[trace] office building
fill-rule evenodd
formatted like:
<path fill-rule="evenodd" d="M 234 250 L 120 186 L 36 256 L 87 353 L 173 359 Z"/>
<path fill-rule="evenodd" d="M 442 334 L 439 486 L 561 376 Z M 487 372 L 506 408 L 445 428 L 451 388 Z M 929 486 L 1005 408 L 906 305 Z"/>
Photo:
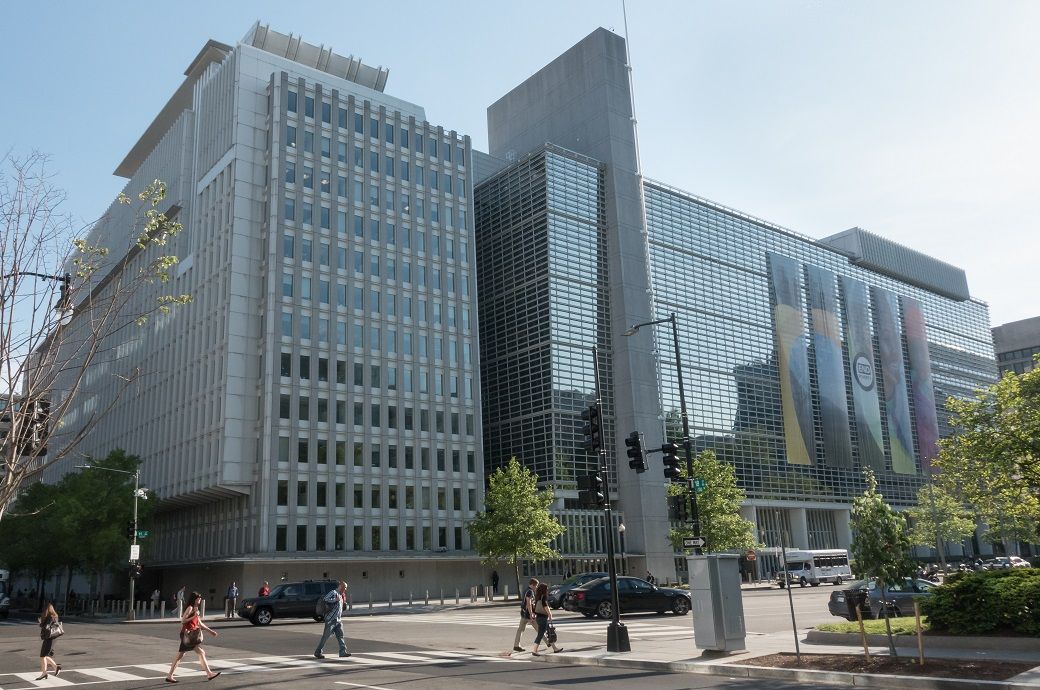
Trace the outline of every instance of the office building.
<path fill-rule="evenodd" d="M 1009 371 L 1019 375 L 1032 370 L 1036 365 L 1034 357 L 1040 353 L 1040 317 L 1033 317 L 993 327 L 992 331 L 993 341 L 999 368 L 1001 375 Z"/>
<path fill-rule="evenodd" d="M 600 28 L 488 108 L 490 159 L 477 156 L 476 225 L 480 287 L 485 459 L 490 469 L 515 455 L 558 489 L 557 514 L 581 533 L 557 541 L 565 556 L 559 571 L 594 555 L 603 517 L 575 506 L 574 476 L 591 467 L 580 442 L 580 411 L 594 396 L 591 347 L 598 346 L 610 464 L 618 487 L 616 508 L 626 527 L 628 570 L 669 577 L 680 564 L 666 539 L 668 529 L 660 455 L 651 457 L 651 471 L 636 475 L 625 464 L 623 439 L 634 429 L 644 433 L 648 449 L 680 437 L 677 371 L 669 323 L 625 335 L 630 326 L 676 314 L 691 436 L 697 449 L 711 449 L 732 466 L 748 498 L 742 510 L 765 545 L 776 546 L 784 532 L 790 545 L 805 548 L 848 547 L 851 502 L 864 489 L 863 469 L 872 468 L 888 501 L 907 507 L 931 470 L 937 439 L 950 431 L 942 403 L 949 396 L 965 396 L 996 378 L 987 306 L 970 296 L 964 271 L 856 227 L 818 241 L 645 177 L 639 169 L 624 39 Z M 762 571 L 778 568 L 764 553 Z"/>
<path fill-rule="evenodd" d="M 193 303 L 121 336 L 108 358 L 95 365 L 75 409 L 64 421 L 70 432 L 113 398 L 119 372 L 140 369 L 143 375 L 78 449 L 95 457 L 119 447 L 142 458 L 142 481 L 159 501 L 145 550 L 146 577 L 161 577 L 164 592 L 186 583 L 200 591 L 221 592 L 234 579 L 248 592 L 264 581 L 345 577 L 355 598 L 469 586 L 483 580 L 464 525 L 483 505 L 483 485 L 470 137 L 428 121 L 422 107 L 384 93 L 389 71 L 257 24 L 235 46 L 209 41 L 187 69 L 185 80 L 116 169 L 132 195 L 156 177 L 169 183 L 166 211 L 185 225 L 169 250 L 181 259 L 168 291 L 193 294 Z M 91 241 L 119 243 L 118 230 L 129 226 L 126 207 L 113 204 L 108 218 L 92 232 Z M 71 458 L 54 473 L 71 471 Z"/>

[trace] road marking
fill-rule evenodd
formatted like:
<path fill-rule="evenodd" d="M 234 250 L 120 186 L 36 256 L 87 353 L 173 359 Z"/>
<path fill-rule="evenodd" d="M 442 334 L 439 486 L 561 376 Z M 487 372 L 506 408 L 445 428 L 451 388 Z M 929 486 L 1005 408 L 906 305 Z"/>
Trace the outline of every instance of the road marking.
<path fill-rule="evenodd" d="M 132 667 L 136 668 L 140 668 L 165 674 L 169 673 L 170 664 L 133 664 Z M 175 675 L 180 676 L 202 676 L 206 674 L 201 670 L 196 670 L 189 668 L 183 668 L 179 664 Z"/>
<path fill-rule="evenodd" d="M 147 680 L 144 677 L 107 668 L 92 668 L 82 669 L 76 668 L 72 670 L 77 673 L 92 676 L 108 682 Z"/>
<path fill-rule="evenodd" d="M 28 673 L 27 671 L 10 674 L 30 683 L 35 687 L 46 687 L 69 686 L 75 684 L 67 680 L 50 674 L 46 679 L 40 680 L 36 680 L 40 674 L 37 672 Z"/>
<path fill-rule="evenodd" d="M 429 657 L 415 656 L 417 655 L 395 652 L 366 652 L 366 655 L 382 658 L 412 662 L 428 662 L 430 661 Z"/>
<path fill-rule="evenodd" d="M 335 683 L 338 685 L 342 685 L 373 690 L 392 690 L 381 686 L 370 685 L 343 681 L 336 681 Z"/>

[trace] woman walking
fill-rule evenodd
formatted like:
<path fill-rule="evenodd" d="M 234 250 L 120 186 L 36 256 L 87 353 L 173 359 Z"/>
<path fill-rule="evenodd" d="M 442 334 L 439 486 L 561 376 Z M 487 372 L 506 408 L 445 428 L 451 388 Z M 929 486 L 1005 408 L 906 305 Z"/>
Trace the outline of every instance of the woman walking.
<path fill-rule="evenodd" d="M 178 664 L 186 652 L 194 650 L 198 656 L 200 664 L 207 675 L 207 680 L 211 680 L 220 675 L 220 671 L 213 673 L 208 664 L 205 652 L 202 646 L 203 631 L 207 631 L 215 637 L 219 634 L 204 624 L 200 618 L 199 614 L 202 597 L 197 592 L 192 592 L 181 616 L 182 625 L 180 633 L 180 644 L 178 652 L 171 665 L 170 670 L 165 679 L 167 683 L 177 683 L 174 674 Z"/>
<path fill-rule="evenodd" d="M 42 641 L 40 655 L 40 662 L 41 674 L 36 680 L 48 679 L 49 669 L 53 665 L 55 677 L 59 675 L 62 669 L 61 665 L 56 663 L 53 658 L 55 640 L 64 633 L 57 613 L 52 603 L 48 602 L 38 620 L 40 627 L 40 636 Z"/>
<path fill-rule="evenodd" d="M 545 637 L 547 644 L 551 646 L 554 652 L 560 652 L 564 650 L 556 645 L 554 631 L 549 631 L 552 619 L 552 611 L 548 603 L 547 597 L 548 587 L 546 583 L 540 583 L 535 593 L 533 607 L 537 622 L 537 636 L 534 643 L 533 656 L 540 656 L 538 652 L 539 646 Z"/>

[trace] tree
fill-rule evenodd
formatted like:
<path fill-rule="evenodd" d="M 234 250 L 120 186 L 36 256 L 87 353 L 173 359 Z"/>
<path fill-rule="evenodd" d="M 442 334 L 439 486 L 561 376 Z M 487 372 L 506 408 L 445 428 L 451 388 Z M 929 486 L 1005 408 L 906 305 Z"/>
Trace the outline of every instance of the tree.
<path fill-rule="evenodd" d="M 853 535 L 851 550 L 858 574 L 875 580 L 880 589 L 882 614 L 885 620 L 891 655 L 897 657 L 886 602 L 886 591 L 889 586 L 900 582 L 913 574 L 913 564 L 909 556 L 911 545 L 904 518 L 885 502 L 883 497 L 877 490 L 877 480 L 872 470 L 868 469 L 863 472 L 868 486 L 862 495 L 854 499 L 851 520 Z"/>
<path fill-rule="evenodd" d="M 719 461 L 713 451 L 702 451 L 693 460 L 694 477 L 705 479 L 705 490 L 697 495 L 701 536 L 705 537 L 709 551 L 719 552 L 734 549 L 746 549 L 756 546 L 754 524 L 740 515 L 740 508 L 746 497 L 745 493 L 737 484 L 734 470 L 729 464 Z M 694 536 L 691 528 L 670 529 L 669 538 L 674 548 L 681 548 L 683 538 Z M 668 496 L 688 496 L 688 484 L 673 484 L 668 485 Z M 680 464 L 680 472 L 683 480 L 688 479 L 685 466 Z"/>
<path fill-rule="evenodd" d="M 965 507 L 964 503 L 948 491 L 939 483 L 933 483 L 921 487 L 918 491 L 916 505 L 905 512 L 911 520 L 912 527 L 909 534 L 912 544 L 936 548 L 941 562 L 945 570 L 946 561 L 945 542 L 950 541 L 958 542 L 974 534 L 976 524 L 972 512 Z"/>
<path fill-rule="evenodd" d="M 26 158 L 0 157 L 0 463 L 0 519 L 25 482 L 71 453 L 141 375 L 141 371 L 120 369 L 117 354 L 130 329 L 144 324 L 152 315 L 168 313 L 172 306 L 190 303 L 190 295 L 165 294 L 164 287 L 178 258 L 165 252 L 166 245 L 182 230 L 175 218 L 177 207 L 164 202 L 167 188 L 159 179 L 146 186 L 134 199 L 120 193 L 110 217 L 78 230 L 60 208 L 66 194 L 52 185 L 46 157 L 34 153 Z M 87 373 L 100 363 L 106 364 L 105 375 L 116 377 L 115 393 L 75 421 L 75 428 L 63 429 L 61 424 L 88 383 Z"/>
<path fill-rule="evenodd" d="M 485 566 L 504 561 L 514 566 L 518 592 L 520 588 L 519 562 L 523 559 L 538 561 L 559 557 L 559 553 L 549 547 L 549 543 L 564 532 L 564 528 L 548 510 L 555 497 L 552 489 L 537 490 L 538 477 L 512 457 L 507 466 L 496 469 L 489 477 L 484 511 L 477 514 L 468 529 L 475 543 L 475 550 L 482 556 Z"/>

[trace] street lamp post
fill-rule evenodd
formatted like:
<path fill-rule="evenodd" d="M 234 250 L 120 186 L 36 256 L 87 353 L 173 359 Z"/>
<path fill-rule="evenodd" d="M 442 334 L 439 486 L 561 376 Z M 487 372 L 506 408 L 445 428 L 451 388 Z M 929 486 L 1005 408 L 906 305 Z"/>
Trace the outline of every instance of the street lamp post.
<path fill-rule="evenodd" d="M 76 465 L 80 469 L 86 469 L 99 470 L 131 475 L 134 479 L 133 504 L 132 532 L 131 543 L 132 547 L 137 545 L 138 511 L 138 499 L 143 495 L 140 486 L 140 472 L 138 468 L 132 472 L 130 471 L 91 465 Z M 135 578 L 132 569 L 136 559 L 131 559 L 131 573 L 129 577 L 129 602 L 127 619 L 132 621 L 136 619 L 135 608 Z"/>
<path fill-rule="evenodd" d="M 625 547 L 625 535 L 626 527 L 623 522 L 618 525 L 618 532 L 620 537 L 621 557 L 622 574 L 627 576 L 626 550 Z"/>
<path fill-rule="evenodd" d="M 59 298 L 58 302 L 55 306 L 55 310 L 60 314 L 64 314 L 71 306 L 71 284 L 72 278 L 71 274 L 67 272 L 62 275 L 53 275 L 41 273 L 25 271 L 15 271 L 0 277 L 0 281 L 17 276 L 29 276 L 61 282 Z"/>
<path fill-rule="evenodd" d="M 687 487 L 690 504 L 694 536 L 701 536 L 700 529 L 699 513 L 696 493 L 693 489 L 693 459 L 688 417 L 684 391 L 680 347 L 676 316 L 675 312 L 671 312 L 669 317 L 637 324 L 628 329 L 623 335 L 628 336 L 634 335 L 641 327 L 666 323 L 670 323 L 672 331 L 676 364 L 681 416 L 683 432 L 683 444 L 685 451 L 687 478 Z M 703 553 L 702 549 L 699 545 L 694 551 L 698 556 Z"/>

